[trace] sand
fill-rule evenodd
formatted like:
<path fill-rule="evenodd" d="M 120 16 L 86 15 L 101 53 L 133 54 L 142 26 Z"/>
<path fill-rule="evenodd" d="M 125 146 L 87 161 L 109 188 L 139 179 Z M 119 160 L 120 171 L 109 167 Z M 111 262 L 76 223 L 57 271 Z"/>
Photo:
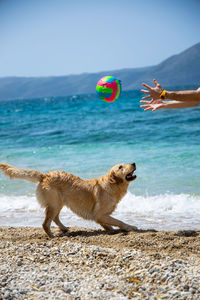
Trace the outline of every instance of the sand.
<path fill-rule="evenodd" d="M 147 254 L 154 256 L 154 255 L 158 256 L 161 254 L 165 256 L 170 256 L 174 258 L 184 258 L 193 257 L 196 259 L 200 258 L 200 231 L 184 230 L 186 231 L 174 231 L 146 232 L 139 233 L 135 232 L 130 232 L 128 233 L 117 230 L 113 232 L 108 232 L 101 230 L 97 230 L 85 228 L 69 228 L 69 232 L 62 236 L 57 228 L 53 228 L 52 230 L 57 236 L 53 240 L 58 246 L 65 241 L 68 241 L 76 243 L 81 243 L 116 249 L 123 249 L 125 248 L 143 251 Z M 44 232 L 42 228 L 24 227 L 0 227 L 1 241 L 7 241 L 17 245 L 17 244 L 38 243 L 50 240 Z"/>
<path fill-rule="evenodd" d="M 200 231 L 171 231 L 149 232 L 132 232 L 126 233 L 121 231 L 109 232 L 85 228 L 70 228 L 68 233 L 62 236 L 56 227 L 52 230 L 57 236 L 53 239 L 49 239 L 41 228 L 25 227 L 0 227 L 0 299 L 125 299 L 200 299 Z"/>

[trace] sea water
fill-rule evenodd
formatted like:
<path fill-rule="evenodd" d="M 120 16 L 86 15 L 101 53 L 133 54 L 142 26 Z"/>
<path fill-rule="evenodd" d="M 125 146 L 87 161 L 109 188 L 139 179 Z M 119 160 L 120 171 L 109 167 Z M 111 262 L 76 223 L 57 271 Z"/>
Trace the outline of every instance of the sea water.
<path fill-rule="evenodd" d="M 140 107 L 139 101 L 142 95 L 139 91 L 122 92 L 121 97 L 114 103 L 107 103 L 97 98 L 96 94 L 34 99 L 9 100 L 0 102 L 0 163 L 8 163 L 17 167 L 35 169 L 44 172 L 57 169 L 72 173 L 84 179 L 95 178 L 107 173 L 112 166 L 119 163 L 136 163 L 137 167 L 136 173 L 137 179 L 129 185 L 128 194 L 123 198 L 113 216 L 125 222 L 144 228 L 151 228 L 168 230 L 187 229 L 200 229 L 200 107 L 181 109 L 174 109 L 144 112 Z M 37 202 L 35 196 L 35 184 L 22 180 L 12 180 L 0 174 L 0 226 L 40 226 L 44 217 L 44 213 Z M 86 221 L 81 219 L 66 208 L 61 212 L 61 219 L 66 226 L 83 226 L 93 228 L 100 228 L 94 222 Z"/>

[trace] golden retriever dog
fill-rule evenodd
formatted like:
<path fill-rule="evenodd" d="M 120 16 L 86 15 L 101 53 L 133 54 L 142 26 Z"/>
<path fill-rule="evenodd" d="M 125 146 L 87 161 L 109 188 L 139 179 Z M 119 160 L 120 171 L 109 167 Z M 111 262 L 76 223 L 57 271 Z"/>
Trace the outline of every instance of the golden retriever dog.
<path fill-rule="evenodd" d="M 20 169 L 7 164 L 0 164 L 0 171 L 11 178 L 10 179 L 14 178 L 27 180 L 38 184 L 36 190 L 36 197 L 41 206 L 46 209 L 45 219 L 43 223 L 43 228 L 49 237 L 53 237 L 53 234 L 50 229 L 51 223 L 53 220 L 61 230 L 66 233 L 67 229 L 61 222 L 58 215 L 65 204 L 70 209 L 79 216 L 85 219 L 94 221 L 102 226 L 106 230 L 113 230 L 112 226 L 117 227 L 125 231 L 137 230 L 137 227 L 126 224 L 110 216 L 114 211 L 119 202 L 126 193 L 130 182 L 136 179 L 134 172 L 136 169 L 136 163 L 131 164 L 119 164 L 111 168 L 111 170 L 107 174 L 96 179 L 84 180 L 72 174 L 62 171 L 52 171 L 47 173 L 43 173 L 33 170 Z"/>

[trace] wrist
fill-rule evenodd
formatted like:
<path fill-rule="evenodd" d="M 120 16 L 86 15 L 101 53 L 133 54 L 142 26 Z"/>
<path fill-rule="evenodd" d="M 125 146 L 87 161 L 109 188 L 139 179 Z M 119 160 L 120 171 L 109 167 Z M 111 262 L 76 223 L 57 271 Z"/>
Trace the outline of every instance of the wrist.
<path fill-rule="evenodd" d="M 163 89 L 159 97 L 160 97 L 161 100 L 166 100 L 168 98 L 167 95 L 167 91 Z"/>

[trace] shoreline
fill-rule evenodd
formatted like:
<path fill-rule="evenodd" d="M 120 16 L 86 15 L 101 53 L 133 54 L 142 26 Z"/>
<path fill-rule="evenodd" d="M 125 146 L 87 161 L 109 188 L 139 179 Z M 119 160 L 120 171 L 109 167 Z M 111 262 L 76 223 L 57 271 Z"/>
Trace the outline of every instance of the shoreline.
<path fill-rule="evenodd" d="M 33 243 L 37 243 L 51 241 L 59 246 L 61 244 L 66 241 L 77 243 L 81 243 L 114 249 L 124 249 L 124 248 L 144 251 L 149 254 L 161 253 L 164 255 L 170 255 L 176 258 L 181 255 L 183 258 L 194 257 L 200 260 L 200 245 L 199 240 L 200 234 L 200 230 L 157 231 L 157 232 L 148 231 L 138 232 L 124 232 L 120 230 L 109 231 L 105 231 L 101 229 L 74 227 L 69 227 L 69 231 L 62 235 L 57 227 L 51 227 L 52 231 L 55 235 L 54 239 L 50 239 L 43 230 L 42 227 L 32 227 L 22 226 L 16 227 L 4 226 L 0 226 L 0 238 L 2 242 L 9 242 L 19 244 L 19 243 L 23 244 L 28 242 Z"/>
<path fill-rule="evenodd" d="M 0 227 L 0 299 L 72 299 L 117 299 L 163 299 L 200 299 L 200 271 L 199 267 L 200 261 L 200 245 L 199 241 L 200 231 L 190 231 L 131 232 L 127 233 L 118 230 L 114 232 L 85 228 L 70 227 L 67 234 L 50 239 L 45 234 L 42 228 L 24 227 Z M 59 235 L 59 229 L 52 227 L 54 234 Z"/>
<path fill-rule="evenodd" d="M 132 212 L 130 213 L 123 212 L 123 206 L 122 211 L 116 210 L 112 216 L 128 224 L 131 224 L 139 228 L 145 229 L 149 228 L 153 228 L 159 231 L 166 231 L 189 230 L 195 230 L 200 231 L 200 222 L 199 224 L 200 215 L 198 207 L 195 207 L 196 213 L 192 215 L 191 213 L 186 215 L 175 214 L 175 215 L 169 213 L 165 215 L 159 214 L 159 213 L 152 215 L 136 213 Z M 38 207 L 38 210 L 27 208 L 29 210 L 21 209 L 9 210 L 1 212 L 0 221 L 0 227 L 37 227 L 41 228 L 45 216 L 43 208 Z M 61 220 L 63 224 L 68 225 L 73 228 L 79 227 L 83 228 L 92 229 L 101 229 L 101 226 L 91 220 L 85 220 L 79 217 L 68 209 L 67 207 L 64 207 L 60 215 Z M 121 202 L 124 207 L 129 207 L 129 203 L 126 202 L 127 199 L 123 199 Z M 10 199 L 1 199 L 5 203 L 11 203 Z M 119 203 L 119 210 L 121 203 Z M 37 203 L 35 199 L 33 201 Z M 26 203 L 30 203 L 27 200 Z M 17 201 L 19 199 L 14 199 Z"/>

